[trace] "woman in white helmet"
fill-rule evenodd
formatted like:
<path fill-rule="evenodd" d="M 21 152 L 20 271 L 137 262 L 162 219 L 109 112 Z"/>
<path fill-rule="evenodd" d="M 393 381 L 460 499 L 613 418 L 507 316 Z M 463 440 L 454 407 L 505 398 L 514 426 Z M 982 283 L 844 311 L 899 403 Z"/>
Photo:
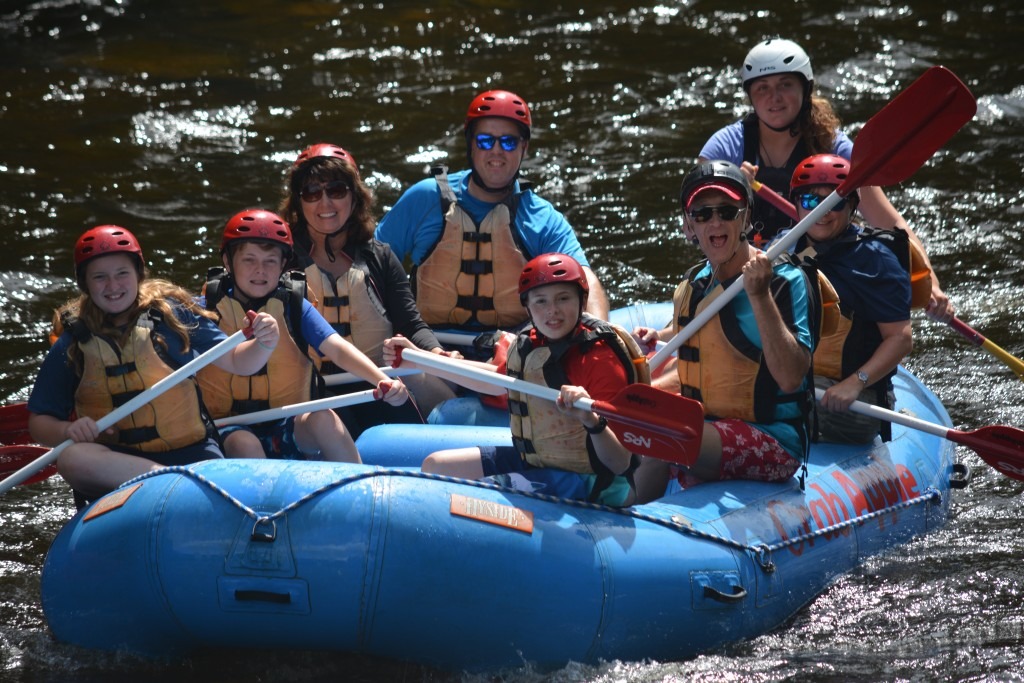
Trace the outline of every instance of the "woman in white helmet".
<path fill-rule="evenodd" d="M 751 178 L 785 196 L 794 170 L 802 159 L 815 154 L 833 154 L 852 159 L 853 141 L 839 128 L 840 122 L 828 100 L 814 95 L 814 77 L 809 57 L 799 45 L 789 39 L 773 38 L 759 43 L 750 50 L 742 65 L 743 86 L 754 111 L 743 119 L 717 131 L 704 146 L 699 155 L 701 163 L 714 159 L 730 161 L 740 166 Z M 891 204 L 880 187 L 862 187 L 860 191 L 859 211 L 869 225 L 887 229 L 897 227 L 907 230 L 913 240 L 920 241 L 903 217 Z M 792 223 L 789 216 L 757 196 L 752 217 L 755 244 L 770 241 L 779 231 Z M 953 306 L 933 276 L 932 299 L 926 311 L 934 319 L 946 322 L 954 315 Z"/>

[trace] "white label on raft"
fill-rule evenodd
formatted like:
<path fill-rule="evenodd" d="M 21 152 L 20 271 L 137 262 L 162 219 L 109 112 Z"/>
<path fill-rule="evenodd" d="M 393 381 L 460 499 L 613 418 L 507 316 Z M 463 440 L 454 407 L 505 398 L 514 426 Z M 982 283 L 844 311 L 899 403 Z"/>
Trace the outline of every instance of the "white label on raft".
<path fill-rule="evenodd" d="M 451 514 L 465 517 L 483 522 L 516 530 L 531 534 L 533 530 L 533 513 L 510 506 L 456 494 L 452 494 L 451 498 L 450 509 Z"/>
<path fill-rule="evenodd" d="M 144 483 L 140 482 L 126 489 L 118 489 L 98 500 L 83 518 L 83 523 L 120 507 L 124 505 L 127 501 Z"/>

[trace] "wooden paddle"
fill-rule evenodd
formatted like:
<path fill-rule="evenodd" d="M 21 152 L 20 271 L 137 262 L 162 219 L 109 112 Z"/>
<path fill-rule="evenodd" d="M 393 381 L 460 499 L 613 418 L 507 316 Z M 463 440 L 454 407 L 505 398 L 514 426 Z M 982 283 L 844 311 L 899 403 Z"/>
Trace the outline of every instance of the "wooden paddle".
<path fill-rule="evenodd" d="M 946 439 L 955 443 L 966 446 L 974 451 L 988 464 L 1006 476 L 1019 480 L 1024 481 L 1024 430 L 1002 425 L 989 426 L 966 432 L 950 428 L 859 401 L 854 401 L 849 408 L 853 412 L 901 425 Z M 824 395 L 824 390 L 816 388 L 816 395 L 819 401 Z"/>
<path fill-rule="evenodd" d="M 575 407 L 593 412 L 606 418 L 611 429 L 629 451 L 643 455 L 687 466 L 692 465 L 698 457 L 704 420 L 703 406 L 699 402 L 643 384 L 630 384 L 622 389 L 609 401 L 585 399 L 576 402 Z M 424 370 L 432 370 L 516 391 L 550 401 L 556 401 L 561 393 L 557 390 L 469 365 L 464 362 L 418 350 L 399 348 L 396 365 L 407 362 Z"/>
<path fill-rule="evenodd" d="M 1024 380 L 1024 361 L 1014 356 L 954 316 L 948 323 L 953 329 L 973 344 L 982 348 L 1000 360 L 1012 370 L 1020 379 Z"/>
<path fill-rule="evenodd" d="M 1020 379 L 1024 380 L 1024 361 L 1014 356 L 972 328 L 961 320 L 954 316 L 947 324 L 955 331 L 973 344 L 982 348 L 1006 364 Z M 775 191 L 759 182 L 753 181 L 752 186 L 756 192 L 766 198 L 774 205 L 784 211 L 794 219 L 798 217 L 796 207 Z"/>
<path fill-rule="evenodd" d="M 233 349 L 252 335 L 251 327 L 240 330 L 199 356 L 162 379 L 146 390 L 138 394 L 105 416 L 96 421 L 97 426 L 101 432 L 113 426 L 133 412 Z M 60 453 L 75 441 L 68 439 L 0 481 L 0 494 L 5 493 L 15 486 L 24 482 L 44 467 L 56 461 Z M 251 313 L 250 324 L 255 315 Z"/>
<path fill-rule="evenodd" d="M 863 185 L 880 186 L 901 182 L 910 176 L 974 115 L 976 108 L 975 98 L 961 81 L 947 69 L 938 66 L 930 68 L 866 123 L 856 138 L 849 177 L 800 222 L 772 245 L 766 254 L 771 261 L 790 249 L 803 234 L 844 197 Z M 655 368 L 713 317 L 744 288 L 742 274 L 649 360 Z"/>

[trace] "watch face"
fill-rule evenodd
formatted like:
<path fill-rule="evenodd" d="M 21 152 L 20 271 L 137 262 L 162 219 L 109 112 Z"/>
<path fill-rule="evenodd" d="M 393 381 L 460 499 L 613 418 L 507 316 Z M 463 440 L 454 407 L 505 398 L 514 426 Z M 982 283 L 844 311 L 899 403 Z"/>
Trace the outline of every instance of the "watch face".
<path fill-rule="evenodd" d="M 857 379 L 866 385 L 868 383 L 869 377 L 865 372 L 859 371 L 857 374 Z"/>

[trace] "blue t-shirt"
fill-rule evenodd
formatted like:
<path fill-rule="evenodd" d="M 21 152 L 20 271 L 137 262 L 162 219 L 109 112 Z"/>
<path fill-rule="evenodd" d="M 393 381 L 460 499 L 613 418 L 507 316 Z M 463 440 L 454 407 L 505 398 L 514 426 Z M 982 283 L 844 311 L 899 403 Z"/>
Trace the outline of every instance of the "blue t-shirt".
<path fill-rule="evenodd" d="M 743 163 L 744 141 L 744 128 L 742 120 L 717 130 L 706 143 L 699 154 L 701 158 L 712 160 L 722 160 L 731 162 L 738 166 Z M 832 153 L 848 160 L 852 159 L 853 143 L 843 131 L 837 129 Z"/>
<path fill-rule="evenodd" d="M 905 321 L 910 319 L 911 291 L 909 275 L 900 264 L 898 258 L 889 247 L 876 240 L 867 239 L 854 242 L 849 249 L 833 252 L 826 251 L 828 243 L 816 247 L 822 250 L 816 259 L 817 266 L 829 279 L 839 296 L 841 310 L 850 317 L 850 311 L 858 319 L 880 323 Z M 852 223 L 840 238 L 860 232 L 859 227 Z"/>
<path fill-rule="evenodd" d="M 375 238 L 388 244 L 400 260 L 404 261 L 410 255 L 415 266 L 422 262 L 438 240 L 444 227 L 440 190 L 435 179 L 431 177 L 420 181 L 404 192 L 395 205 L 382 219 L 376 229 Z M 584 266 L 590 265 L 573 229 L 563 215 L 548 201 L 529 191 L 521 195 L 515 218 L 515 225 L 530 258 L 546 253 L 561 253 L 571 256 Z M 449 183 L 463 209 L 479 224 L 497 204 L 478 200 L 469 193 L 470 172 L 466 170 L 449 174 Z"/>
<path fill-rule="evenodd" d="M 73 340 L 70 331 L 65 330 L 47 353 L 37 377 L 28 401 L 28 408 L 31 413 L 49 415 L 62 420 L 68 420 L 75 408 L 75 394 L 80 380 L 67 361 L 67 351 Z M 174 314 L 189 330 L 190 350 L 184 353 L 181 339 L 164 323 L 159 323 L 154 330 L 161 334 L 167 345 L 167 354 L 177 367 L 183 366 L 227 338 L 226 334 L 212 321 L 196 314 L 183 306 L 171 304 Z"/>
<path fill-rule="evenodd" d="M 773 297 L 787 328 L 794 336 L 797 342 L 811 353 L 813 348 L 813 339 L 810 327 L 810 302 L 803 273 L 798 267 L 787 263 L 778 263 L 773 268 L 775 275 L 784 279 L 787 285 Z M 742 290 L 726 305 L 733 308 L 742 333 L 756 348 L 764 350 L 754 313 L 746 291 Z M 778 421 L 769 424 L 751 423 L 754 427 L 772 436 L 789 452 L 797 457 L 802 457 L 804 453 L 803 441 L 795 427 L 789 423 Z M 777 405 L 776 416 L 780 420 L 801 418 L 800 406 L 793 401 Z M 696 274 L 696 279 L 711 276 L 712 270 L 709 263 Z M 806 390 L 808 383 L 806 377 L 801 384 L 800 391 Z M 720 284 L 718 280 L 712 280 L 712 286 Z"/>

